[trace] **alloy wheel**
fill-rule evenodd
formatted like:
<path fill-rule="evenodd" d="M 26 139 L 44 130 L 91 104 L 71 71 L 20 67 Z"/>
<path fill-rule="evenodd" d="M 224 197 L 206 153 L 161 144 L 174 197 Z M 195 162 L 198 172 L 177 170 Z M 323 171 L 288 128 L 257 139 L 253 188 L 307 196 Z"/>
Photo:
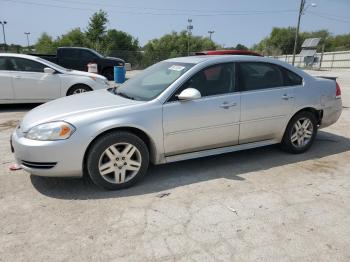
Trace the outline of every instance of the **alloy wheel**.
<path fill-rule="evenodd" d="M 79 88 L 75 90 L 74 90 L 73 94 L 77 94 L 87 92 L 87 90 L 83 88 Z"/>
<path fill-rule="evenodd" d="M 313 125 L 310 119 L 304 117 L 297 120 L 293 126 L 290 139 L 292 144 L 297 148 L 301 148 L 307 145 L 311 140 L 313 135 L 314 129 Z"/>
<path fill-rule="evenodd" d="M 142 159 L 140 151 L 133 145 L 129 143 L 117 143 L 107 148 L 102 154 L 99 160 L 98 168 L 101 176 L 107 181 L 114 184 L 120 184 L 125 183 L 129 181 L 136 176 L 141 167 Z"/>

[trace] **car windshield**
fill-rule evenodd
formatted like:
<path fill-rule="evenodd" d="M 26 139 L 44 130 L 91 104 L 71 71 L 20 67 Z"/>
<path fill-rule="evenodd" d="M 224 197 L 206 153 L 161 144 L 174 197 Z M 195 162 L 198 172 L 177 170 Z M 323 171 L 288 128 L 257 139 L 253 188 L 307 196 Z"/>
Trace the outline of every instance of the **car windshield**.
<path fill-rule="evenodd" d="M 88 50 L 93 53 L 97 56 L 100 57 L 105 57 L 103 55 L 92 49 L 85 49 Z"/>
<path fill-rule="evenodd" d="M 38 57 L 36 59 L 37 61 L 45 64 L 55 69 L 57 69 L 61 71 L 70 71 L 70 69 L 65 68 L 49 61 Z"/>
<path fill-rule="evenodd" d="M 167 62 L 160 62 L 146 69 L 141 73 L 133 78 L 125 82 L 124 84 L 117 88 L 116 93 L 121 96 L 136 100 L 144 101 L 148 101 L 154 99 L 166 89 L 175 81 L 182 75 L 187 71 L 195 65 L 191 63 Z"/>

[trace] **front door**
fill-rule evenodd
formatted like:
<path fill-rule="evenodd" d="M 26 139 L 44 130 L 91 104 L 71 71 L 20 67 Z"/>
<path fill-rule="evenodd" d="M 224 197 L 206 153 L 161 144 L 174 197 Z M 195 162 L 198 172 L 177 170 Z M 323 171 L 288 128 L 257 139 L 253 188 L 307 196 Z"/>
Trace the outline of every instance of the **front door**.
<path fill-rule="evenodd" d="M 255 62 L 240 62 L 239 67 L 238 84 L 241 91 L 241 119 L 239 141 L 240 144 L 279 138 L 283 133 L 288 121 L 294 105 L 294 86 L 286 86 L 284 80 L 284 72 L 279 66 L 267 63 Z"/>
<path fill-rule="evenodd" d="M 14 95 L 12 83 L 12 79 L 13 69 L 9 63 L 8 58 L 4 56 L 1 56 L 0 59 L 0 100 L 10 100 L 14 99 Z"/>
<path fill-rule="evenodd" d="M 231 63 L 226 63 L 209 67 L 199 72 L 195 75 L 181 87 L 174 94 L 163 106 L 163 125 L 165 154 L 167 156 L 233 145 L 238 144 L 240 105 L 240 95 L 236 91 L 234 77 L 235 65 Z M 201 94 L 202 98 L 190 101 L 178 101 L 177 96 L 180 92 L 189 87 L 197 89 Z"/>
<path fill-rule="evenodd" d="M 11 60 L 15 68 L 15 72 L 13 72 L 13 83 L 14 95 L 17 100 L 21 100 L 29 102 L 33 101 L 45 101 L 57 98 L 61 96 L 60 92 L 61 84 L 61 80 L 59 74 L 49 74 L 44 72 L 45 65 L 33 60 L 15 57 L 12 57 Z"/>

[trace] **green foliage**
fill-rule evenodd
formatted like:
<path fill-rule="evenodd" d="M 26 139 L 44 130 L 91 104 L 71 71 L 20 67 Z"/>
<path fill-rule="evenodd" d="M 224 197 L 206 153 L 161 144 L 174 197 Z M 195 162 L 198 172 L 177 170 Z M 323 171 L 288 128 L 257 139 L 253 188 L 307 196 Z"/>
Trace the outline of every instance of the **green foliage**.
<path fill-rule="evenodd" d="M 108 22 L 107 12 L 100 10 L 98 12 L 94 13 L 90 19 L 88 27 L 86 32 L 86 36 L 89 41 L 91 46 L 95 49 L 99 51 L 101 49 L 106 32 L 106 25 Z"/>
<path fill-rule="evenodd" d="M 339 51 L 350 50 L 350 34 L 345 34 L 343 35 L 339 35 L 334 37 L 330 37 L 327 41 L 328 47 L 326 50 L 327 51 Z"/>
<path fill-rule="evenodd" d="M 237 46 L 232 49 L 241 50 L 248 50 L 248 46 L 247 48 L 245 45 L 238 43 L 240 44 L 235 45 Z"/>
<path fill-rule="evenodd" d="M 49 36 L 45 31 L 39 38 L 35 46 L 36 50 L 37 53 L 46 54 L 51 54 L 56 52 L 57 47 L 57 43 L 54 41 L 53 40 L 51 36 Z"/>
<path fill-rule="evenodd" d="M 272 55 L 291 54 L 293 53 L 295 33 L 296 28 L 292 27 L 286 28 L 273 28 L 273 29 L 269 36 L 260 41 L 258 44 L 254 45 L 252 49 L 266 55 Z M 301 46 L 305 39 L 310 38 L 321 38 L 320 44 L 318 46 L 318 51 L 320 52 L 324 44 L 325 51 L 337 51 L 350 50 L 350 34 L 334 36 L 332 36 L 328 30 L 317 30 L 319 31 L 305 32 L 300 32 L 299 34 L 296 53 L 297 52 L 298 54 L 301 50 Z"/>
<path fill-rule="evenodd" d="M 181 32 L 174 32 L 165 35 L 158 39 L 154 39 L 148 42 L 144 47 L 144 61 L 145 65 L 149 65 L 155 62 L 174 57 L 182 56 L 186 56 L 188 53 L 188 39 L 190 44 L 190 52 L 200 51 L 205 50 L 214 50 L 218 47 L 213 41 L 206 37 L 196 36 L 192 36 L 188 37 L 186 30 Z"/>
<path fill-rule="evenodd" d="M 80 28 L 76 28 L 63 35 L 56 40 L 57 44 L 57 46 L 87 46 L 87 40 L 86 35 L 82 32 Z"/>
<path fill-rule="evenodd" d="M 122 58 L 129 62 L 133 62 L 138 59 L 140 59 L 140 54 L 136 54 L 131 52 L 139 50 L 139 45 L 138 40 L 134 38 L 130 35 L 124 32 L 113 29 L 109 30 L 106 30 L 106 24 L 108 21 L 106 12 L 100 10 L 96 13 L 92 15 L 86 33 L 79 28 L 75 28 L 55 39 L 55 40 L 46 33 L 43 33 L 36 43 L 36 50 L 38 53 L 49 54 L 55 53 L 57 48 L 67 46 L 82 47 L 86 47 L 95 49 L 103 54 L 112 55 Z M 124 53 L 118 51 L 123 50 Z"/>
<path fill-rule="evenodd" d="M 107 31 L 107 33 L 104 39 L 104 43 L 105 43 L 103 47 L 104 51 L 103 51 L 106 55 L 118 57 L 123 59 L 133 65 L 137 65 L 141 64 L 142 55 L 139 51 L 138 53 L 139 47 L 140 49 L 138 39 L 136 39 L 129 34 L 122 31 L 114 30 L 116 29 L 112 29 Z"/>
<path fill-rule="evenodd" d="M 139 48 L 139 44 L 138 40 L 134 38 L 129 34 L 125 32 L 116 30 L 114 29 L 110 29 L 112 30 L 108 30 L 106 35 L 104 39 L 104 46 L 105 52 L 109 53 L 114 50 L 122 50 L 137 51 Z"/>

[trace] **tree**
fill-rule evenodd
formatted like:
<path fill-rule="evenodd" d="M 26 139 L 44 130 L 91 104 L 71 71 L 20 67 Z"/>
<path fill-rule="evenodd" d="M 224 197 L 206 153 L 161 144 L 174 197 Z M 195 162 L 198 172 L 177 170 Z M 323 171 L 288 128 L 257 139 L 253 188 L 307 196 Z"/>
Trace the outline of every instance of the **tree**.
<path fill-rule="evenodd" d="M 104 37 L 104 41 L 103 52 L 108 55 L 117 57 L 121 58 L 135 66 L 141 63 L 142 56 L 140 52 L 137 51 L 140 49 L 138 39 L 136 39 L 129 34 L 122 31 L 117 30 L 113 29 L 112 30 L 108 30 L 106 36 Z"/>
<path fill-rule="evenodd" d="M 239 43 L 236 45 L 237 46 L 232 49 L 241 50 L 249 50 L 247 49 L 249 48 L 244 45 Z"/>
<path fill-rule="evenodd" d="M 186 31 L 180 32 L 174 32 L 165 35 L 158 39 L 154 39 L 149 41 L 144 47 L 144 61 L 145 65 L 149 65 L 162 60 L 174 57 L 182 56 L 186 56 L 188 51 L 188 35 Z M 190 41 L 190 51 L 192 52 L 206 50 L 211 50 L 216 49 L 217 45 L 213 41 L 206 37 L 196 36 L 190 36 L 189 43 Z"/>
<path fill-rule="evenodd" d="M 266 55 L 271 55 L 292 54 L 293 52 L 295 35 L 296 29 L 293 27 L 286 28 L 273 28 L 269 36 L 260 41 L 259 43 L 253 46 L 253 49 Z M 298 54 L 301 50 L 302 43 L 308 38 L 322 38 L 318 47 L 318 51 L 321 51 L 324 43 L 325 45 L 325 51 L 330 51 L 336 49 L 339 43 L 336 44 L 332 42 L 334 38 L 330 34 L 328 30 L 317 30 L 319 31 L 307 32 L 300 32 L 298 41 L 297 46 L 297 52 Z M 342 48 L 346 48 L 346 45 L 342 47 Z"/>
<path fill-rule="evenodd" d="M 57 47 L 57 43 L 54 42 L 51 36 L 49 36 L 45 31 L 39 38 L 35 46 L 36 50 L 37 53 L 48 54 L 54 53 L 56 51 Z"/>
<path fill-rule="evenodd" d="M 90 43 L 90 44 L 94 49 L 99 50 L 102 48 L 104 37 L 106 33 L 106 25 L 108 22 L 107 12 L 100 10 L 98 12 L 94 13 L 90 19 L 88 27 L 86 32 L 86 36 Z"/>
<path fill-rule="evenodd" d="M 267 48 L 273 49 L 280 50 L 280 54 L 289 54 L 293 52 L 296 28 L 292 27 L 284 28 L 280 28 L 274 27 L 276 28 L 273 28 L 269 37 L 267 41 Z M 300 36 L 299 41 L 300 43 L 302 40 Z"/>
<path fill-rule="evenodd" d="M 63 35 L 56 40 L 57 42 L 57 46 L 71 46 L 82 47 L 87 46 L 87 42 L 86 35 L 79 29 L 81 28 L 76 28 Z"/>
<path fill-rule="evenodd" d="M 337 51 L 350 50 L 350 34 L 345 34 L 343 35 L 338 35 L 333 37 L 329 37 L 326 46 L 326 51 Z"/>
<path fill-rule="evenodd" d="M 119 30 L 111 29 L 113 30 L 108 30 L 104 40 L 105 45 L 104 48 L 107 53 L 109 53 L 114 50 L 119 50 L 136 51 L 139 49 L 139 45 L 138 40 L 133 37 L 129 34 L 122 31 L 117 31 Z"/>

